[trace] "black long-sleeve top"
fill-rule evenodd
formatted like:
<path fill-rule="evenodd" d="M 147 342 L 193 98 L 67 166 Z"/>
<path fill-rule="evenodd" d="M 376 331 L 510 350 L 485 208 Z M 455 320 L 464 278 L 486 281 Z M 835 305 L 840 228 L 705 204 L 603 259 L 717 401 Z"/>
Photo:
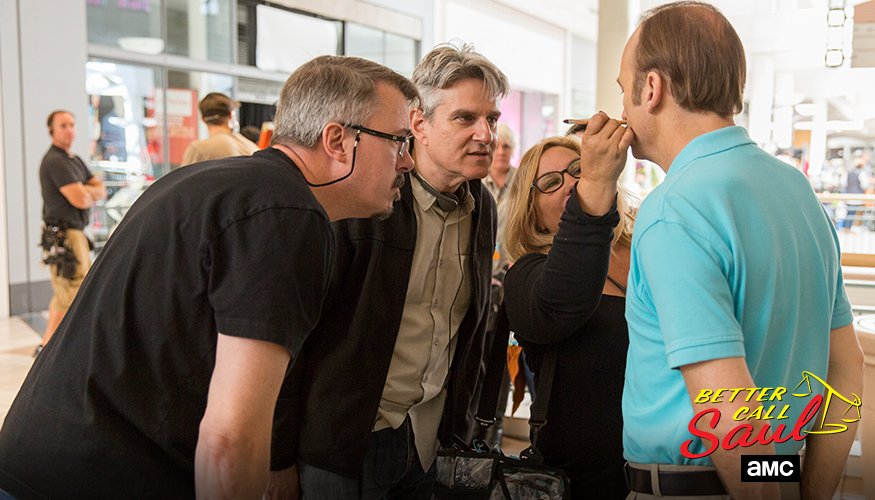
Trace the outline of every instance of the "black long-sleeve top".
<path fill-rule="evenodd" d="M 548 464 L 561 467 L 570 475 L 572 498 L 625 498 L 627 492 L 623 474 L 621 401 L 628 341 L 624 298 L 602 295 L 609 264 L 612 231 L 620 219 L 616 207 L 602 217 L 590 217 L 582 212 L 575 195 L 568 201 L 549 254 L 526 254 L 509 269 L 505 283 L 505 299 L 511 328 L 523 347 L 528 362 L 538 378 L 545 352 L 555 348 L 558 353 L 546 424 L 539 434 L 538 446 Z"/>

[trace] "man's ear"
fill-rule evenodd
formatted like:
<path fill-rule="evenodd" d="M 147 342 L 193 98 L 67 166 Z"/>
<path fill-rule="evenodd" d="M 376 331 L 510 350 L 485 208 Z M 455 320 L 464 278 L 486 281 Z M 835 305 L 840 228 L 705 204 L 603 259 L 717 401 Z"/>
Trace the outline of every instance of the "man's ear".
<path fill-rule="evenodd" d="M 415 107 L 410 109 L 410 116 L 411 130 L 415 138 L 416 142 L 424 145 L 428 145 L 428 125 L 421 108 Z"/>
<path fill-rule="evenodd" d="M 53 138 L 53 127 L 49 126 L 51 127 L 48 127 L 48 132 L 51 138 L 52 136 Z"/>
<path fill-rule="evenodd" d="M 348 156 L 348 152 L 343 141 L 344 137 L 344 127 L 338 123 L 332 122 L 324 127 L 322 133 L 322 145 L 327 155 L 339 163 L 345 163 Z"/>
<path fill-rule="evenodd" d="M 666 80 L 658 73 L 654 71 L 651 71 L 646 74 L 644 88 L 642 92 L 644 93 L 643 99 L 646 109 L 649 113 L 653 113 L 658 108 L 668 89 Z"/>

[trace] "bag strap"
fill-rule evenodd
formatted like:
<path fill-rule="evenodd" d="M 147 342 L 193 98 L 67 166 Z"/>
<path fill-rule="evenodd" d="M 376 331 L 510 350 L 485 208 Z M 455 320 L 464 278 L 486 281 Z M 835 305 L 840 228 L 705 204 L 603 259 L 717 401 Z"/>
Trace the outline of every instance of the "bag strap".
<path fill-rule="evenodd" d="M 607 279 L 616 286 L 625 294 L 626 292 L 626 286 L 622 285 L 619 281 L 615 279 L 608 274 Z"/>
<path fill-rule="evenodd" d="M 537 447 L 538 435 L 540 430 L 547 422 L 546 416 L 551 394 L 558 354 L 556 346 L 545 346 L 544 356 L 538 376 L 538 382 L 536 386 L 536 396 L 530 408 L 530 417 L 529 421 L 530 431 L 530 441 L 531 445 L 520 453 L 520 459 L 534 461 L 538 463 L 543 463 L 543 456 Z"/>
<path fill-rule="evenodd" d="M 483 433 L 496 422 L 495 414 L 501 390 L 501 384 L 507 364 L 507 348 L 510 329 L 504 302 L 499 305 L 492 344 L 486 358 L 486 372 L 480 396 L 480 400 L 475 420 L 480 426 Z M 475 440 L 476 449 L 479 440 Z"/>

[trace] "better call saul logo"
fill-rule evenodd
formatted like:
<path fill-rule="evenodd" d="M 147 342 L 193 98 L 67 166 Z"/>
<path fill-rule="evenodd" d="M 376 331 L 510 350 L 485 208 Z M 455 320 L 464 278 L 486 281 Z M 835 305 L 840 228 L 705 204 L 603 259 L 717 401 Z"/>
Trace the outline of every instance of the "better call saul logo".
<path fill-rule="evenodd" d="M 708 456 L 720 447 L 726 450 L 731 450 L 737 447 L 745 448 L 758 444 L 782 443 L 790 440 L 803 441 L 809 434 L 832 434 L 844 432 L 849 428 L 846 424 L 860 421 L 862 400 L 855 393 L 848 397 L 837 392 L 821 378 L 810 372 L 804 371 L 800 382 L 792 393 L 783 387 L 725 388 L 713 390 L 702 390 L 692 402 L 707 407 L 696 413 L 687 427 L 694 438 L 683 442 L 680 451 L 685 458 L 696 459 Z M 729 401 L 742 401 L 747 404 L 739 408 L 731 417 L 738 425 L 733 428 L 721 439 L 711 431 L 715 429 L 722 416 L 719 409 L 707 405 Z M 808 403 L 793 423 L 784 423 L 791 417 L 787 414 L 790 406 L 784 398 L 808 398 Z M 831 403 L 848 406 L 837 421 L 826 421 L 827 410 Z M 769 422 L 755 432 L 751 420 Z M 772 474 L 776 465 L 760 463 Z M 821 385 L 825 391 L 812 391 L 812 383 Z M 698 443 L 705 443 L 704 451 L 696 453 Z M 798 473 L 798 459 L 795 468 Z M 743 475 L 745 468 L 742 462 Z"/>
<path fill-rule="evenodd" d="M 741 458 L 741 482 L 799 482 L 801 479 L 800 468 L 800 455 L 743 455 Z"/>

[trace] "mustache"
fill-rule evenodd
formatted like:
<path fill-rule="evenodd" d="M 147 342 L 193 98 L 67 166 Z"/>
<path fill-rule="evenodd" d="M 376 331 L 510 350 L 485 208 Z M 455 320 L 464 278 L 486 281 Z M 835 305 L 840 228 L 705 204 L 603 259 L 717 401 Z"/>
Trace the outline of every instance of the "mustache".
<path fill-rule="evenodd" d="M 403 174 L 398 174 L 393 184 L 393 187 L 396 187 L 400 189 L 400 188 L 404 186 L 405 182 L 405 178 Z"/>

